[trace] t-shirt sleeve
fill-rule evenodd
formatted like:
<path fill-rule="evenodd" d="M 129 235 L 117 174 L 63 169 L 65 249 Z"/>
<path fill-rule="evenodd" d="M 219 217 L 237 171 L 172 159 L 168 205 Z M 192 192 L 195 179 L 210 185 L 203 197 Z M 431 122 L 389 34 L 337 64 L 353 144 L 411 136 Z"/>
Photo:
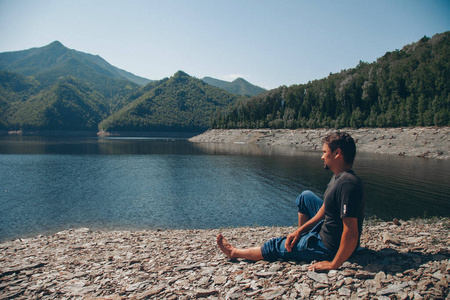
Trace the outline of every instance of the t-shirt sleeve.
<path fill-rule="evenodd" d="M 362 191 L 358 186 L 352 183 L 346 183 L 341 185 L 341 201 L 340 216 L 341 218 L 348 217 L 352 217 L 357 218 L 359 210 L 360 210 L 361 200 L 363 196 Z"/>

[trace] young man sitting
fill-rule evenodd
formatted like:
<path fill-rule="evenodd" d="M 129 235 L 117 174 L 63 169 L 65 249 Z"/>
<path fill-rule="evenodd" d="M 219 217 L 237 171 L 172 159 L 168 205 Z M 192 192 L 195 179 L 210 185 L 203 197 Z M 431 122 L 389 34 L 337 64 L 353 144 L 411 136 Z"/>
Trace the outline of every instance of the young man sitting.
<path fill-rule="evenodd" d="M 319 261 L 308 268 L 312 270 L 329 270 L 339 268 L 353 253 L 359 244 L 364 216 L 365 194 L 363 184 L 353 171 L 352 167 L 356 152 L 355 142 L 349 134 L 338 132 L 323 138 L 323 154 L 321 158 L 324 162 L 324 168 L 334 173 L 325 192 L 323 200 L 310 191 L 303 191 L 297 199 L 298 213 L 298 228 L 286 237 L 281 237 L 270 240 L 260 247 L 241 249 L 233 247 L 221 233 L 217 237 L 217 243 L 222 252 L 231 259 L 242 258 L 255 261 L 264 260 L 274 261 L 279 259 L 301 261 Z"/>

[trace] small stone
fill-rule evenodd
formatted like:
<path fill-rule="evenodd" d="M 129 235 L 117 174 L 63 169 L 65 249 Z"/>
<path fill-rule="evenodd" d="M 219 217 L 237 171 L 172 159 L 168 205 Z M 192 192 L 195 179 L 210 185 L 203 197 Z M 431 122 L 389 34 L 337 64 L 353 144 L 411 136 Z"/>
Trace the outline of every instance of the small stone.
<path fill-rule="evenodd" d="M 357 273 L 356 272 L 355 270 L 347 269 L 345 270 L 341 273 L 341 274 L 346 277 L 353 276 Z"/>
<path fill-rule="evenodd" d="M 391 244 L 400 245 L 401 243 L 399 239 L 392 237 L 386 232 L 385 234 L 384 232 L 382 239 L 384 244 Z"/>
<path fill-rule="evenodd" d="M 327 288 L 330 286 L 327 284 L 319 283 L 315 283 L 313 284 L 314 290 L 322 289 Z"/>
<path fill-rule="evenodd" d="M 386 274 L 382 271 L 381 271 L 375 275 L 374 280 L 379 283 L 380 283 L 384 282 L 386 278 Z"/>
<path fill-rule="evenodd" d="M 350 297 L 351 295 L 351 290 L 345 287 L 343 287 L 338 290 L 340 291 L 338 291 L 340 296 L 345 296 Z"/>
<path fill-rule="evenodd" d="M 307 274 L 308 277 L 316 281 L 317 282 L 321 283 L 328 284 L 329 280 L 327 275 L 323 273 L 319 273 L 311 271 L 308 271 Z"/>
<path fill-rule="evenodd" d="M 240 293 L 228 293 L 226 298 L 229 299 L 233 300 L 234 299 L 242 299 L 242 294 Z"/>
<path fill-rule="evenodd" d="M 312 289 L 311 289 L 307 286 L 305 287 L 300 291 L 302 298 L 307 299 L 309 298 L 312 291 Z"/>
<path fill-rule="evenodd" d="M 355 274 L 355 278 L 360 279 L 371 279 L 375 277 L 375 275 L 376 274 L 365 271 L 359 271 Z"/>
<path fill-rule="evenodd" d="M 198 268 L 202 267 L 201 266 L 200 264 L 194 264 L 190 265 L 182 266 L 176 268 L 175 270 L 178 271 L 190 270 Z"/>
<path fill-rule="evenodd" d="M 225 276 L 217 276 L 213 277 L 213 279 L 214 283 L 219 285 L 224 284 L 227 282 L 227 277 Z"/>
<path fill-rule="evenodd" d="M 137 295 L 136 298 L 139 299 L 146 299 L 151 296 L 154 295 L 158 294 L 166 288 L 163 286 L 158 286 L 153 288 L 148 291 L 146 291 Z"/>
<path fill-rule="evenodd" d="M 271 266 L 268 271 L 269 273 L 272 272 L 278 272 L 279 270 L 283 268 L 282 265 L 279 264 L 275 264 Z"/>
<path fill-rule="evenodd" d="M 418 284 L 417 283 L 417 288 L 420 290 L 427 290 L 428 286 L 430 286 L 434 283 L 429 279 L 423 278 L 425 279 L 420 280 Z"/>
<path fill-rule="evenodd" d="M 140 282 L 136 283 L 130 285 L 126 287 L 125 291 L 128 292 L 133 292 L 139 289 L 139 287 L 143 284 Z"/>
<path fill-rule="evenodd" d="M 258 272 L 254 275 L 256 275 L 260 277 L 268 277 L 278 274 L 275 272 L 269 272 L 261 271 L 263 272 Z"/>
<path fill-rule="evenodd" d="M 336 288 L 338 289 L 344 285 L 345 281 L 343 279 L 341 280 L 336 281 L 335 285 L 335 289 Z"/>
<path fill-rule="evenodd" d="M 351 267 L 351 263 L 346 261 L 347 262 L 345 262 L 342 264 L 342 268 L 350 268 Z"/>
<path fill-rule="evenodd" d="M 437 279 L 440 280 L 444 279 L 445 277 L 445 275 L 440 272 L 442 271 L 438 271 L 434 273 L 433 273 L 432 277 Z"/>
<path fill-rule="evenodd" d="M 270 300 L 275 299 L 282 296 L 286 291 L 286 289 L 284 288 L 279 288 L 279 289 L 272 291 L 268 293 L 266 293 L 262 295 L 263 299 Z"/>
<path fill-rule="evenodd" d="M 198 282 L 199 285 L 202 286 L 206 284 L 210 281 L 210 277 L 206 276 L 203 276 Z"/>
<path fill-rule="evenodd" d="M 390 285 L 386 288 L 377 292 L 377 295 L 387 295 L 400 292 L 401 290 L 407 286 L 408 286 L 408 283 L 403 283 L 399 284 L 392 284 Z"/>
<path fill-rule="evenodd" d="M 216 295 L 220 292 L 216 290 L 197 290 L 195 293 L 195 297 L 198 298 L 207 297 L 211 296 Z"/>
<path fill-rule="evenodd" d="M 328 273 L 328 277 L 333 278 L 337 276 L 338 272 L 337 270 L 330 270 Z"/>

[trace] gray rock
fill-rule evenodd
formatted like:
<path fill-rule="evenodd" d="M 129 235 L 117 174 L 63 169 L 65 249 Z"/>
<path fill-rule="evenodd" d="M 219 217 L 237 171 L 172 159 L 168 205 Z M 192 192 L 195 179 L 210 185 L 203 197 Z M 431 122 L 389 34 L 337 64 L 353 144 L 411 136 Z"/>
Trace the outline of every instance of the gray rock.
<path fill-rule="evenodd" d="M 397 293 L 401 291 L 407 286 L 408 286 L 408 283 L 404 282 L 406 283 L 396 284 L 392 284 L 390 285 L 386 288 L 377 292 L 377 295 L 387 295 Z"/>
<path fill-rule="evenodd" d="M 339 289 L 338 292 L 340 296 L 344 296 L 349 297 L 351 296 L 351 291 L 350 289 L 346 287 L 343 287 Z"/>
<path fill-rule="evenodd" d="M 314 272 L 312 271 L 308 271 L 307 274 L 308 277 L 316 281 L 317 282 L 321 283 L 328 284 L 329 280 L 327 274 Z"/>

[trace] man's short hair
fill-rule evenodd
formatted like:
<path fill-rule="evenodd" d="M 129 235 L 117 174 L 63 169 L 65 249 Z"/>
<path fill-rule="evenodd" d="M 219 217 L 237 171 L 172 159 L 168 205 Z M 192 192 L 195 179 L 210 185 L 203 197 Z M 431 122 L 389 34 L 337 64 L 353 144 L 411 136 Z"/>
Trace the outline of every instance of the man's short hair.
<path fill-rule="evenodd" d="M 356 146 L 354 140 L 348 133 L 344 132 L 335 132 L 325 137 L 322 141 L 327 144 L 331 151 L 334 151 L 339 148 L 343 153 L 345 162 L 352 165 L 356 154 Z"/>

